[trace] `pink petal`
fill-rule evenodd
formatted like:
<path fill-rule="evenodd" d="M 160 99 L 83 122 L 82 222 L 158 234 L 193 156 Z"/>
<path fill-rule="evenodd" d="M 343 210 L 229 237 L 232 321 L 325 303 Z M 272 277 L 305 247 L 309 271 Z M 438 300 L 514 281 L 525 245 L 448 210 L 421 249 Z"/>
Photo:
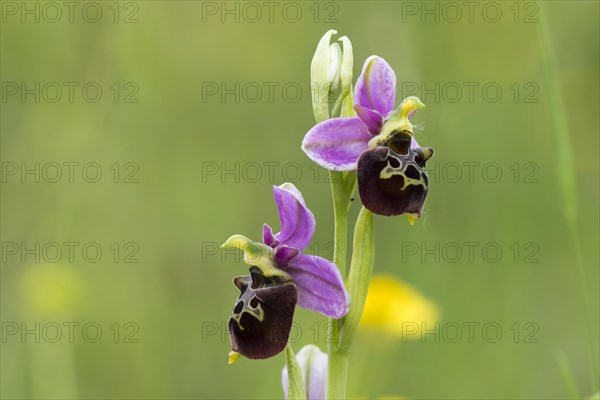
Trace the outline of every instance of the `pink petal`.
<path fill-rule="evenodd" d="M 387 62 L 383 58 L 376 56 L 371 56 L 366 60 L 361 74 L 356 84 L 355 91 L 355 103 L 359 105 L 379 112 L 384 119 L 394 108 L 396 93 L 396 77 L 394 72 Z"/>
<path fill-rule="evenodd" d="M 289 183 L 273 188 L 274 197 L 278 208 L 281 225 L 281 231 L 274 236 L 280 244 L 295 248 L 301 251 L 309 244 L 313 236 L 316 224 L 313 213 L 307 208 L 301 194 L 295 186 Z"/>
<path fill-rule="evenodd" d="M 348 311 L 348 296 L 344 286 L 340 272 L 335 264 L 323 258 L 316 256 L 301 254 L 294 258 L 286 265 L 281 268 L 291 276 L 298 289 L 299 296 L 297 305 L 315 311 L 330 317 L 338 319 L 344 316 Z"/>
<path fill-rule="evenodd" d="M 348 118 L 336 118 L 327 120 L 320 123 L 313 127 L 305 136 L 302 145 L 303 151 L 314 161 L 318 164 L 327 169 L 339 171 L 343 171 L 356 169 L 356 164 L 358 159 L 362 152 L 368 148 L 368 142 L 372 137 L 366 125 L 357 117 L 352 117 Z"/>

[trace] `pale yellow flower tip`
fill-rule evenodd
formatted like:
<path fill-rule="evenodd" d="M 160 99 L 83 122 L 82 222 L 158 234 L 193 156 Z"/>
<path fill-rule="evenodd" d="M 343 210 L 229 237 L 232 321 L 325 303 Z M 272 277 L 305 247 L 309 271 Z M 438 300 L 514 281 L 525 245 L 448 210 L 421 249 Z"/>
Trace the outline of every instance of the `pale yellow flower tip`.
<path fill-rule="evenodd" d="M 253 243 L 250 239 L 242 235 L 232 235 L 219 247 L 222 249 L 236 248 L 245 251 L 249 246 L 249 245 Z"/>
<path fill-rule="evenodd" d="M 405 329 L 410 325 L 411 334 L 406 337 L 419 338 L 415 334 L 424 329 L 431 330 L 439 320 L 439 314 L 438 307 L 412 286 L 392 276 L 386 275 L 374 276 L 370 284 L 363 314 L 360 323 L 361 328 L 378 331 L 394 337 L 403 337 Z"/>
<path fill-rule="evenodd" d="M 412 227 L 414 225 L 415 221 L 419 218 L 418 214 L 408 213 L 406 215 L 409 223 Z"/>
<path fill-rule="evenodd" d="M 399 108 L 399 126 L 400 130 L 405 130 L 411 133 L 413 132 L 413 126 L 409 119 L 412 113 L 420 109 L 425 109 L 425 104 L 421 100 L 414 96 L 411 96 L 405 99 L 404 99 Z"/>
<path fill-rule="evenodd" d="M 273 249 L 262 243 L 257 243 L 242 235 L 233 235 L 226 240 L 220 247 L 222 249 L 239 249 L 243 251 L 243 259 L 246 264 L 258 267 L 264 275 L 269 277 L 274 276 L 280 276 L 285 278 L 289 278 L 289 275 L 284 271 L 277 268 L 274 261 L 273 262 L 274 253 Z"/>
<path fill-rule="evenodd" d="M 401 104 L 400 109 L 400 116 L 408 118 L 408 115 L 412 112 L 419 109 L 425 109 L 426 107 L 424 103 L 418 98 L 414 96 L 410 96 L 404 100 Z"/>
<path fill-rule="evenodd" d="M 228 364 L 231 365 L 233 364 L 240 358 L 241 354 L 237 352 L 233 351 L 230 351 L 228 355 Z"/>

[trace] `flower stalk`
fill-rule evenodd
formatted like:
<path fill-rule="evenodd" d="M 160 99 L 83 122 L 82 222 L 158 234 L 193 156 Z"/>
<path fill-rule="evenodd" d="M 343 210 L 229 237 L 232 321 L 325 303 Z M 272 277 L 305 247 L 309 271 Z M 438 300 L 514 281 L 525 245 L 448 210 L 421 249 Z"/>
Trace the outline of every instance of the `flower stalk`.
<path fill-rule="evenodd" d="M 336 171 L 330 171 L 331 188 L 334 212 L 334 249 L 333 260 L 337 265 L 343 277 L 345 275 L 347 252 L 347 228 L 348 210 L 350 201 L 344 183 L 344 176 L 342 172 Z M 348 353 L 339 351 L 339 344 L 341 321 L 330 317 L 328 327 L 328 336 L 330 340 L 328 344 L 328 371 L 327 394 L 327 399 L 344 399 L 346 396 L 346 387 L 348 364 Z"/>
<path fill-rule="evenodd" d="M 338 33 L 334 30 L 330 30 L 323 36 L 318 45 L 311 64 L 311 84 L 317 89 L 313 91 L 313 112 L 317 123 L 341 116 L 353 116 L 352 85 L 353 52 L 351 42 L 346 36 L 339 39 L 343 45 L 343 53 L 337 43 L 330 44 L 332 35 Z M 329 170 L 329 174 L 333 205 L 334 217 L 334 247 L 333 258 L 343 278 L 346 273 L 347 247 L 347 223 L 350 200 L 356 181 L 356 173 Z M 327 350 L 328 356 L 327 388 L 326 397 L 330 399 L 345 399 L 348 362 L 348 352 L 339 352 L 339 343 L 341 320 L 330 317 L 328 325 L 328 333 L 329 341 Z M 330 111 L 329 104 L 333 104 Z"/>

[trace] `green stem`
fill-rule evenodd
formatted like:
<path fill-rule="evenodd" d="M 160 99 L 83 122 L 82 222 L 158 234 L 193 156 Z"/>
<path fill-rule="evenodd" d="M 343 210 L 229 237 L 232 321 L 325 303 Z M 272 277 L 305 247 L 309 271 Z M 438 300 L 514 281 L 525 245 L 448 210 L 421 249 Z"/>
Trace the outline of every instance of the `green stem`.
<path fill-rule="evenodd" d="M 334 209 L 334 245 L 333 262 L 336 263 L 343 277 L 345 276 L 346 263 L 347 259 L 347 228 L 348 206 L 349 201 L 344 182 L 343 172 L 329 171 Z"/>
<path fill-rule="evenodd" d="M 345 186 L 342 172 L 330 171 L 329 176 L 330 176 L 332 196 L 334 208 L 334 249 L 333 260 L 337 265 L 343 277 L 345 272 L 347 253 L 347 228 L 348 206 L 349 201 Z M 338 345 L 340 334 L 339 326 L 339 321 L 330 317 L 328 325 L 328 366 L 327 399 L 344 399 L 346 396 L 346 387 L 348 364 L 348 353 L 343 353 L 338 351 Z"/>
<path fill-rule="evenodd" d="M 330 113 L 329 106 L 333 95 L 329 93 L 329 87 L 322 82 L 328 82 L 332 48 L 330 44 L 331 37 L 336 31 L 331 29 L 320 40 L 311 63 L 311 83 L 317 85 L 321 90 L 312 92 L 313 111 L 317 124 L 330 118 L 354 116 L 352 96 L 352 77 L 353 57 L 352 46 L 348 38 L 344 37 L 340 39 L 343 43 L 343 51 L 340 70 L 341 93 L 336 100 Z M 356 178 L 356 172 L 346 173 L 335 171 L 329 171 L 334 211 L 334 249 L 333 260 L 337 265 L 343 278 L 346 274 L 347 244 L 347 221 L 351 195 L 354 189 Z M 346 394 L 346 384 L 348 364 L 348 353 L 338 351 L 341 324 L 340 320 L 330 318 L 328 326 L 328 364 L 327 399 L 344 399 Z"/>
<path fill-rule="evenodd" d="M 328 344 L 328 360 L 327 399 L 334 400 L 341 400 L 346 398 L 346 388 L 348 365 L 348 358 L 349 354 L 340 352 L 337 349 L 337 335 L 334 342 L 333 337 Z M 330 332 L 334 329 L 336 333 L 337 333 L 337 320 L 333 319 L 330 324 Z"/>

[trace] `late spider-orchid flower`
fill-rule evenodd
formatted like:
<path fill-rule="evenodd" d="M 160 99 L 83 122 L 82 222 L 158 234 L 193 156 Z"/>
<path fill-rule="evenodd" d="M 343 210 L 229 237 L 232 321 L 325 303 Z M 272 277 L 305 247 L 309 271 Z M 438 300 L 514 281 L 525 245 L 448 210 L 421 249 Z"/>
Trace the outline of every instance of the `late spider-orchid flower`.
<path fill-rule="evenodd" d="M 273 189 L 274 197 L 278 208 L 282 230 L 274 235 L 268 224 L 263 225 L 263 243 L 256 243 L 241 235 L 233 235 L 221 246 L 225 248 L 235 247 L 244 251 L 244 260 L 250 267 L 250 276 L 239 276 L 234 279 L 234 283 L 241 292 L 229 320 L 229 328 L 231 343 L 230 363 L 236 360 L 240 354 L 252 359 L 262 359 L 271 357 L 282 351 L 287 344 L 296 304 L 333 318 L 339 319 L 347 313 L 349 300 L 340 272 L 334 263 L 317 256 L 302 254 L 312 239 L 316 224 L 313 213 L 307 208 L 302 195 L 293 184 L 287 183 Z"/>
<path fill-rule="evenodd" d="M 426 172 L 425 163 L 433 154 L 433 149 L 420 147 L 414 137 L 410 119 L 416 110 L 424 108 L 424 104 L 416 97 L 409 97 L 402 102 L 398 108 L 394 109 L 396 94 L 396 77 L 394 72 L 385 60 L 376 56 L 371 56 L 366 60 L 361 74 L 355 86 L 354 99 L 354 110 L 358 116 L 328 119 L 314 126 L 305 136 L 302 145 L 304 152 L 314 161 L 325 168 L 337 171 L 357 170 L 359 193 L 364 206 L 374 213 L 387 216 L 407 214 L 411 223 L 420 216 L 428 193 L 428 177 Z"/>

